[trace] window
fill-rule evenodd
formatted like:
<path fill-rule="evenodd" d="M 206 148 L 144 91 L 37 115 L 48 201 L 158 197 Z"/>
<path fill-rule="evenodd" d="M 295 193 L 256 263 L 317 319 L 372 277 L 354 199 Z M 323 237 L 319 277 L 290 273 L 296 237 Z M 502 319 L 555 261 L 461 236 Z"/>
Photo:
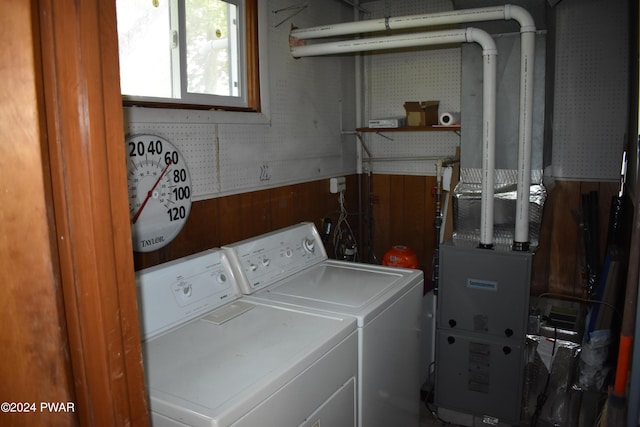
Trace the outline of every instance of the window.
<path fill-rule="evenodd" d="M 256 0 L 117 0 L 118 35 L 119 45 L 121 88 L 125 105 L 192 106 L 196 108 L 212 108 L 255 111 L 259 111 L 259 98 L 257 20 Z"/>

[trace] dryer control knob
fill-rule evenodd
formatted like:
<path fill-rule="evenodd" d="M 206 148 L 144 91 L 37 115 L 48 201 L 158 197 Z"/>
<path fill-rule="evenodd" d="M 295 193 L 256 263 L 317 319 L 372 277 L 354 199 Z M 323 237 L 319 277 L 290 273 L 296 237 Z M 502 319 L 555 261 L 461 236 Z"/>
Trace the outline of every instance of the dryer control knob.
<path fill-rule="evenodd" d="M 310 253 L 313 253 L 315 249 L 315 240 L 311 238 L 305 238 L 303 242 L 303 246 L 306 251 Z"/>
<path fill-rule="evenodd" d="M 254 272 L 257 270 L 258 266 L 256 264 L 252 263 L 249 266 L 250 270 Z"/>

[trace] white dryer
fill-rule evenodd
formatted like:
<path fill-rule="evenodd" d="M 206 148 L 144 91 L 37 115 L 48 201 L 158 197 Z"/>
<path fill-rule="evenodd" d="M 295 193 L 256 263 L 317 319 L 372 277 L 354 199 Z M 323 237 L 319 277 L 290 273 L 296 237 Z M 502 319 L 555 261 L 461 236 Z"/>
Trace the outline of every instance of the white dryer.
<path fill-rule="evenodd" d="M 227 252 L 237 275 L 237 282 L 246 299 L 301 310 L 321 311 L 334 315 L 355 316 L 358 326 L 358 425 L 362 427 L 418 426 L 421 382 L 420 353 L 420 332 L 423 279 L 423 271 L 329 260 L 319 235 L 313 223 L 302 223 L 223 247 Z"/>
<path fill-rule="evenodd" d="M 305 313 L 246 301 L 238 295 L 233 273 L 221 250 L 210 250 L 137 272 L 144 369 L 153 426 L 292 426 L 354 426 L 356 422 L 357 341 L 356 320 L 347 316 Z"/>

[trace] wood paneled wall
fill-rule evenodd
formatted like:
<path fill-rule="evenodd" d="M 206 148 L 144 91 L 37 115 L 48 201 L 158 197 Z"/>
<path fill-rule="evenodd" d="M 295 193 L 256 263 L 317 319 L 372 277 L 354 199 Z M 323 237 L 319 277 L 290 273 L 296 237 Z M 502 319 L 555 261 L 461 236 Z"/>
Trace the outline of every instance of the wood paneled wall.
<path fill-rule="evenodd" d="M 371 198 L 372 207 L 373 251 L 375 257 L 372 261 L 379 264 L 387 251 L 394 245 L 405 245 L 416 253 L 421 268 L 425 273 L 425 279 L 431 278 L 433 257 L 435 249 L 436 237 L 434 222 L 435 218 L 436 200 L 435 196 L 436 178 L 431 176 L 385 175 L 375 174 L 370 178 L 374 182 L 366 182 L 367 190 L 372 189 Z"/>
<path fill-rule="evenodd" d="M 211 248 L 218 247 L 304 221 L 313 221 L 320 230 L 321 218 L 330 217 L 335 225 L 339 215 L 338 195 L 329 193 L 329 179 L 321 180 L 293 185 L 194 202 L 189 218 L 184 228 L 171 244 L 155 252 L 134 254 L 135 270 L 141 269 Z M 347 176 L 347 188 L 345 192 L 345 207 L 351 213 L 356 213 L 358 206 L 357 176 Z M 357 216 L 351 215 L 348 220 L 357 233 Z M 326 248 L 331 256 L 332 248 Z"/>
<path fill-rule="evenodd" d="M 600 261 L 604 259 L 611 199 L 617 194 L 619 184 L 610 182 L 602 183 L 597 182 L 557 181 L 548 191 L 548 197 L 544 208 L 543 219 L 540 234 L 540 245 L 534 257 L 534 268 L 531 286 L 532 294 L 536 295 L 547 292 L 578 297 L 585 297 L 585 265 L 584 244 L 580 224 L 582 195 L 595 190 L 598 194 L 598 213 L 600 225 L 599 241 L 600 253 Z M 632 221 L 630 217 L 622 222 Z M 624 214 L 631 214 L 628 210 Z"/>
<path fill-rule="evenodd" d="M 535 254 L 531 287 L 532 293 L 537 295 L 548 292 L 571 296 L 584 297 L 584 246 L 580 224 L 581 195 L 594 191 L 598 191 L 600 227 L 600 259 L 604 259 L 606 237 L 611 199 L 618 191 L 618 183 L 578 182 L 560 181 L 548 190 L 540 236 L 540 244 Z M 436 177 L 388 175 L 373 175 L 372 210 L 373 249 L 376 263 L 380 263 L 384 254 L 392 245 L 401 244 L 408 246 L 417 254 L 426 279 L 430 279 L 436 239 L 434 222 L 436 205 L 435 193 Z"/>
<path fill-rule="evenodd" d="M 163 249 L 150 253 L 136 253 L 134 257 L 136 270 L 154 265 L 207 249 L 221 246 L 303 221 L 313 221 L 319 229 L 322 218 L 329 217 L 336 224 L 339 213 L 337 196 L 328 192 L 328 179 L 195 202 L 187 224 L 175 241 Z M 364 176 L 362 183 L 362 197 L 364 238 L 360 240 L 360 256 L 362 261 L 380 264 L 383 256 L 393 245 L 406 245 L 415 252 L 427 280 L 431 279 L 435 242 L 436 177 L 430 176 L 378 175 Z M 533 295 L 547 292 L 584 297 L 584 252 L 580 223 L 581 195 L 596 190 L 599 195 L 601 258 L 604 258 L 604 250 L 611 197 L 617 193 L 617 183 L 578 182 L 558 181 L 548 192 L 540 235 L 540 244 L 534 257 L 534 268 L 531 286 Z M 347 176 L 346 207 L 350 214 L 349 221 L 355 233 L 359 235 L 357 176 Z M 372 244 L 372 255 L 369 254 L 368 243 Z M 327 251 L 332 255 L 334 249 L 328 246 Z"/>

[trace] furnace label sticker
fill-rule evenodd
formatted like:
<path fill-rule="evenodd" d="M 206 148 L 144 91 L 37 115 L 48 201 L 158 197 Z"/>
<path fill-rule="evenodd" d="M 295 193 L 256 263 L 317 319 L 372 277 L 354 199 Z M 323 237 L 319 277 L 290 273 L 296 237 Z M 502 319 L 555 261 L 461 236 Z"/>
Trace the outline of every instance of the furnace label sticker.
<path fill-rule="evenodd" d="M 497 291 L 498 287 L 498 283 L 494 281 L 490 281 L 474 279 L 469 278 L 467 281 L 467 287 L 473 289 L 478 289 L 492 291 Z"/>

